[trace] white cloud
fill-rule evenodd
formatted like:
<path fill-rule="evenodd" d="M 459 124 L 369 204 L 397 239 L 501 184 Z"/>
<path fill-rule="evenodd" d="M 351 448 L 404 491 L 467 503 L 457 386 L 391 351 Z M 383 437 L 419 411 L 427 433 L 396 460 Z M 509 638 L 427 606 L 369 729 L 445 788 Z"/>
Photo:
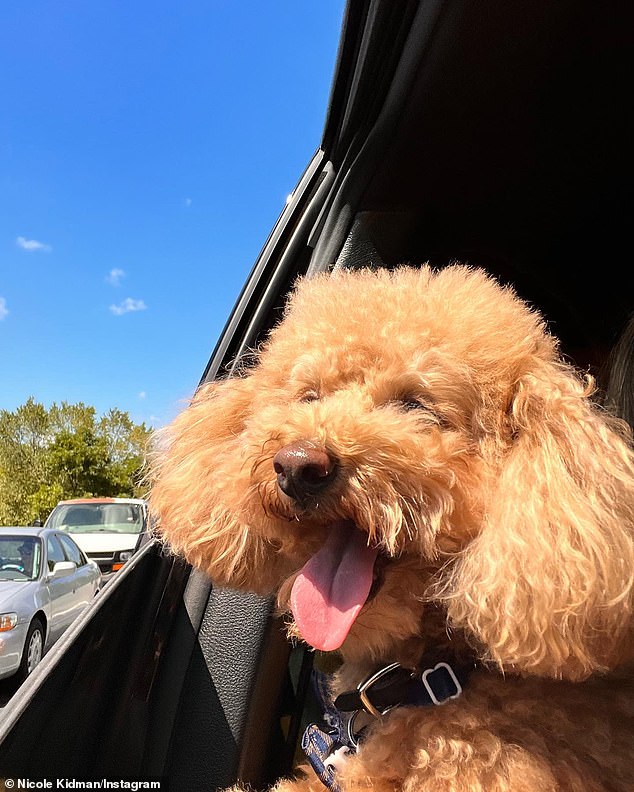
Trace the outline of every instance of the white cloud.
<path fill-rule="evenodd" d="M 125 276 L 125 270 L 118 268 L 112 268 L 106 277 L 106 282 L 113 286 L 119 286 L 121 281 Z"/>
<path fill-rule="evenodd" d="M 114 314 L 118 316 L 131 312 L 143 311 L 148 308 L 142 299 L 135 299 L 128 297 L 117 305 L 110 305 L 110 311 Z"/>
<path fill-rule="evenodd" d="M 9 311 L 6 306 L 6 300 L 4 297 L 0 297 L 0 321 L 5 319 L 6 317 L 9 313 Z"/>
<path fill-rule="evenodd" d="M 18 236 L 16 240 L 16 245 L 20 248 L 26 251 L 31 252 L 41 251 L 46 252 L 50 252 L 52 248 L 49 245 L 33 239 L 28 239 L 22 236 Z"/>
<path fill-rule="evenodd" d="M 142 391 L 138 393 L 138 398 L 142 400 L 145 400 L 146 398 L 146 392 L 144 391 Z"/>

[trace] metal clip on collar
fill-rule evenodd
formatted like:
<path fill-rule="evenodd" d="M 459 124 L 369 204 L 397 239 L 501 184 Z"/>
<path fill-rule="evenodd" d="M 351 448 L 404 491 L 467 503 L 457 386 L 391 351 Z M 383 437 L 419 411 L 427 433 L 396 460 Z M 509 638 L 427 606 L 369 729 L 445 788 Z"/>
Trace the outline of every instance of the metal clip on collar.
<path fill-rule="evenodd" d="M 379 718 L 388 712 L 393 707 L 388 707 L 381 711 L 374 707 L 368 696 L 368 692 L 377 681 L 393 671 L 401 667 L 400 663 L 395 662 L 381 669 L 370 677 L 359 684 L 357 688 L 363 708 L 354 711 L 350 717 L 347 726 L 347 732 L 349 741 L 357 751 L 358 747 L 358 741 L 360 733 L 356 733 L 354 727 L 357 718 L 363 710 L 375 718 Z"/>

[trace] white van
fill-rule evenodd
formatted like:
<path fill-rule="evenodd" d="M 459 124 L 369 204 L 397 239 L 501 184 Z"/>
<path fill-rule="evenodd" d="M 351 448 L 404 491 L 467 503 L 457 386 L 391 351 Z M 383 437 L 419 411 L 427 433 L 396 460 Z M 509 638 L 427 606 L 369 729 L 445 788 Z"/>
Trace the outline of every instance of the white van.
<path fill-rule="evenodd" d="M 149 537 L 148 527 L 149 523 L 147 502 L 141 499 L 123 498 L 91 498 L 60 501 L 52 511 L 45 523 L 46 527 L 68 532 L 88 557 L 99 565 L 104 582 L 123 566 Z"/>

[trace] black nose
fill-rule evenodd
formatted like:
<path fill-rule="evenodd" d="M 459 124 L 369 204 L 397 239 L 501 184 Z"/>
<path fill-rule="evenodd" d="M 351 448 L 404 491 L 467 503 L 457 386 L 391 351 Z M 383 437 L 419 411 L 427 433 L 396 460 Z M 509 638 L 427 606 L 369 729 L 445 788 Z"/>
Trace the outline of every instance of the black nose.
<path fill-rule="evenodd" d="M 336 464 L 332 457 L 324 449 L 305 442 L 297 442 L 288 445 L 277 452 L 273 462 L 279 488 L 287 495 L 297 501 L 305 500 L 308 496 L 320 493 L 331 484 L 335 476 Z"/>

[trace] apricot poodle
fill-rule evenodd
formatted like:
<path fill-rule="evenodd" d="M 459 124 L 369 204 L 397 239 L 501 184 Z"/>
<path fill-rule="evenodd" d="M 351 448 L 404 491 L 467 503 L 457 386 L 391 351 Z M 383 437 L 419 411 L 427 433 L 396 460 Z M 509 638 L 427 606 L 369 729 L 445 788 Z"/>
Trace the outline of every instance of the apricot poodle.
<path fill-rule="evenodd" d="M 288 615 L 289 634 L 324 652 L 336 652 L 343 662 L 332 678 L 316 677 L 326 719 L 308 727 L 302 743 L 311 762 L 277 786 L 280 792 L 321 792 L 330 789 L 419 792 L 634 792 L 634 707 L 632 611 L 634 592 L 634 459 L 627 428 L 591 401 L 592 383 L 565 362 L 539 314 L 480 270 L 454 264 L 437 272 L 430 268 L 330 273 L 299 282 L 283 319 L 242 376 L 204 385 L 170 427 L 154 466 L 151 504 L 167 543 L 219 583 L 260 592 L 276 591 L 280 611 Z"/>

